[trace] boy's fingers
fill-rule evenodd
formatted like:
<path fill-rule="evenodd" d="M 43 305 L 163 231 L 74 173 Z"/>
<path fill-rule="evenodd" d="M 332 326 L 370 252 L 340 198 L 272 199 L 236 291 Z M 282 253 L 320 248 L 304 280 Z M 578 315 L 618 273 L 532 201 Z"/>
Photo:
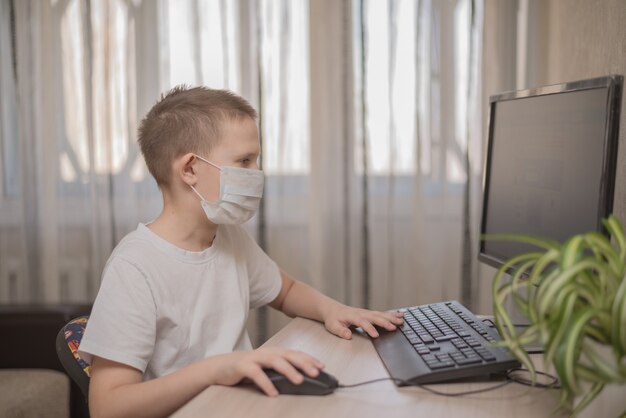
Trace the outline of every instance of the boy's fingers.
<path fill-rule="evenodd" d="M 367 332 L 367 334 L 376 339 L 379 335 L 378 331 L 376 331 L 376 330 L 372 324 L 368 319 L 363 319 L 357 324 L 356 325 L 360 326 L 363 330 Z"/>
<path fill-rule="evenodd" d="M 277 357 L 272 361 L 271 366 L 272 368 L 286 377 L 294 384 L 299 384 L 303 382 L 303 377 L 295 368 L 289 361 L 282 357 Z"/>
<path fill-rule="evenodd" d="M 248 378 L 249 378 L 267 395 L 271 397 L 277 396 L 278 392 L 276 388 L 268 377 L 265 373 L 261 368 L 256 368 L 256 370 L 248 374 Z"/>
<path fill-rule="evenodd" d="M 334 321 L 327 327 L 329 331 L 338 336 L 339 337 L 346 339 L 350 339 L 352 335 L 352 333 L 349 329 L 349 328 L 345 326 L 338 321 Z"/>
<path fill-rule="evenodd" d="M 404 322 L 404 313 L 402 312 L 395 312 L 391 313 L 388 313 L 391 318 L 391 322 L 400 325 Z"/>
<path fill-rule="evenodd" d="M 289 362 L 290 362 L 301 371 L 312 377 L 315 377 L 319 375 L 319 370 L 323 368 L 325 365 L 318 360 L 304 353 L 300 352 L 292 352 L 287 358 Z"/>
<path fill-rule="evenodd" d="M 376 316 L 374 322 L 377 325 L 384 328 L 389 331 L 393 331 L 404 322 L 400 319 L 392 315 L 384 314 L 379 315 L 381 316 Z"/>
<path fill-rule="evenodd" d="M 395 330 L 397 327 L 386 318 L 382 317 L 384 318 L 377 318 L 373 321 L 376 325 L 386 329 L 386 330 L 391 331 Z"/>
<path fill-rule="evenodd" d="M 390 322 L 397 325 L 400 325 L 404 322 L 403 317 L 404 317 L 403 313 L 397 312 L 379 312 L 380 316 L 384 318 Z"/>

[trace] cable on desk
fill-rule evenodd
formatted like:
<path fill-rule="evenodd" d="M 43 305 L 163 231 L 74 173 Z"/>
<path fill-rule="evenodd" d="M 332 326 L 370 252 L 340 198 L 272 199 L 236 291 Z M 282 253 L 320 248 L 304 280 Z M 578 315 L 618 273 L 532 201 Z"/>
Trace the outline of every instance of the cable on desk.
<path fill-rule="evenodd" d="M 495 322 L 491 319 L 489 318 L 485 318 L 481 320 L 483 323 L 487 323 L 489 327 L 495 328 L 496 326 Z"/>
<path fill-rule="evenodd" d="M 436 390 L 425 385 L 417 384 L 399 379 L 389 378 L 381 378 L 349 385 L 339 384 L 338 388 L 350 388 L 382 381 L 389 380 L 408 386 L 418 387 L 426 391 L 439 396 L 455 397 L 486 392 L 498 389 L 513 382 L 513 380 L 508 379 L 503 382 L 497 384 L 489 387 L 475 390 L 448 393 Z"/>
<path fill-rule="evenodd" d="M 543 377 L 549 379 L 548 383 L 533 382 L 530 377 L 530 372 L 528 369 L 518 368 L 517 368 L 506 371 L 506 378 L 513 382 L 523 385 L 540 388 L 547 389 L 560 389 L 558 377 L 541 371 L 535 371 L 536 374 Z M 523 374 L 529 375 L 527 377 L 523 375 Z"/>
<path fill-rule="evenodd" d="M 453 397 L 462 396 L 481 393 L 487 392 L 501 388 L 507 385 L 513 381 L 507 379 L 503 382 L 485 388 L 473 390 L 458 392 L 449 393 L 443 392 L 436 390 L 424 385 L 411 385 L 416 386 L 433 394 L 440 396 Z"/>
<path fill-rule="evenodd" d="M 389 380 L 393 381 L 396 379 L 389 377 L 385 377 L 387 378 L 379 378 L 367 381 L 357 383 L 353 384 L 343 385 L 345 384 L 339 384 L 338 387 L 341 388 L 351 388 L 383 381 L 385 381 Z"/>
<path fill-rule="evenodd" d="M 528 377 L 524 377 L 524 373 L 530 375 L 529 369 L 516 368 L 507 371 L 504 375 L 506 379 L 505 381 L 486 388 L 481 389 L 450 393 L 439 391 L 428 386 L 419 384 L 415 384 L 409 381 L 404 381 L 400 379 L 395 379 L 391 377 L 375 379 L 348 385 L 339 384 L 338 388 L 351 388 L 383 381 L 390 380 L 394 382 L 408 386 L 418 387 L 426 391 L 439 396 L 455 397 L 487 392 L 501 388 L 511 383 L 515 383 L 527 386 L 545 389 L 561 389 L 557 377 L 541 371 L 535 371 L 536 374 L 549 379 L 548 383 L 534 382 Z"/>

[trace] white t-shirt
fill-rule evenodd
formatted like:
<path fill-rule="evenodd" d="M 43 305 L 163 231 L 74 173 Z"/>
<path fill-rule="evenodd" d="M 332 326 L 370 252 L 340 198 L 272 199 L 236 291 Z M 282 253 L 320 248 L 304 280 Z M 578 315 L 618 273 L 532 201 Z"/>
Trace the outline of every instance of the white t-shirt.
<path fill-rule="evenodd" d="M 80 353 L 89 363 L 94 355 L 131 366 L 143 372 L 143 379 L 148 380 L 171 373 L 193 362 L 214 355 L 253 348 L 245 328 L 249 310 L 269 303 L 277 297 L 281 287 L 279 268 L 261 249 L 241 226 L 219 225 L 215 239 L 211 247 L 201 252 L 186 251 L 159 237 L 143 224 L 139 224 L 138 228 L 123 238 L 111 255 L 105 267 L 101 285 L 79 348 Z"/>

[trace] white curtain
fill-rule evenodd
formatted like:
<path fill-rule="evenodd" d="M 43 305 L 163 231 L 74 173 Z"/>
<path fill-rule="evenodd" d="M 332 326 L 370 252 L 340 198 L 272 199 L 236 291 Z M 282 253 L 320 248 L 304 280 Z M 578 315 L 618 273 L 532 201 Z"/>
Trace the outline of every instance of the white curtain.
<path fill-rule="evenodd" d="M 246 226 L 283 269 L 345 303 L 383 309 L 455 298 L 475 304 L 476 251 L 483 145 L 483 115 L 481 90 L 482 0 L 401 0 L 237 0 L 82 0 L 22 1 L 0 0 L 0 105 L 2 153 L 0 212 L 0 302 L 90 302 L 96 295 L 103 265 L 115 244 L 139 222 L 148 222 L 161 211 L 160 195 L 143 162 L 135 142 L 138 122 L 164 91 L 180 83 L 230 89 L 248 98 L 259 111 L 264 169 L 267 176 L 265 198 L 259 214 Z M 263 309 L 251 319 L 251 333 L 258 343 L 276 331 L 287 319 Z"/>
<path fill-rule="evenodd" d="M 471 307 L 474 302 L 478 215 L 480 207 L 480 181 L 482 169 L 482 152 L 480 70 L 482 2 L 468 0 L 450 1 L 422 0 L 418 2 L 406 0 L 370 1 L 364 0 L 357 3 L 355 77 L 356 91 L 355 182 L 367 198 L 359 197 L 356 202 L 365 219 L 359 241 L 366 240 L 367 262 L 363 262 L 366 297 L 370 305 L 377 309 L 458 298 Z"/>
<path fill-rule="evenodd" d="M 12 41 L 11 48 L 2 52 L 2 79 L 12 81 L 10 88 L 2 91 L 4 112 L 13 113 L 8 119 L 3 119 L 3 181 L 0 218 L 0 266 L 0 299 L 5 302 L 26 302 L 91 301 L 98 289 L 100 273 L 113 246 L 141 220 L 148 219 L 158 213 L 160 202 L 155 184 L 148 177 L 135 142 L 138 115 L 145 111 L 156 96 L 158 74 L 143 75 L 144 70 L 156 67 L 156 46 L 145 46 L 144 41 L 152 42 L 154 24 L 150 1 L 137 6 L 137 2 L 64 0 L 52 1 L 6 1 L 2 2 L 3 34 L 3 46 Z"/>

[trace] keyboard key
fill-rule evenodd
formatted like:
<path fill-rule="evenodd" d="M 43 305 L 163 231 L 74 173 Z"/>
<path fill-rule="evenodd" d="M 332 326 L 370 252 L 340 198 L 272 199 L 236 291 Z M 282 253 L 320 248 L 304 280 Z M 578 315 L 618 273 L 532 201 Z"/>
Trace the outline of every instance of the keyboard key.
<path fill-rule="evenodd" d="M 422 340 L 416 335 L 411 336 L 406 338 L 411 342 L 412 345 L 419 344 L 423 344 Z"/>
<path fill-rule="evenodd" d="M 466 356 L 468 356 L 474 354 L 474 350 L 473 349 L 468 347 L 469 348 L 463 348 L 459 350 Z"/>
<path fill-rule="evenodd" d="M 429 363 L 427 362 L 437 361 L 435 355 L 431 354 L 424 354 L 426 355 L 422 355 L 422 359 L 426 362 Z"/>
<path fill-rule="evenodd" d="M 476 350 L 480 357 L 487 361 L 493 361 L 497 358 L 492 353 L 487 350 L 483 348 L 481 348 Z"/>
<path fill-rule="evenodd" d="M 403 330 L 409 330 L 413 329 L 411 327 L 406 320 L 405 320 L 401 326 L 400 329 Z"/>
<path fill-rule="evenodd" d="M 453 344 L 454 348 L 459 349 L 459 346 L 464 344 L 466 343 L 462 340 L 457 338 L 454 338 L 449 341 Z M 455 351 L 457 351 L 456 349 Z"/>
<path fill-rule="evenodd" d="M 482 360 L 478 357 L 474 358 L 471 358 L 455 359 L 456 363 L 460 365 L 471 364 L 482 363 Z"/>
<path fill-rule="evenodd" d="M 434 370 L 437 369 L 447 368 L 454 367 L 455 365 L 455 363 L 451 361 L 447 362 L 443 362 L 431 363 L 427 363 L 428 367 Z"/>
<path fill-rule="evenodd" d="M 450 334 L 451 335 L 444 335 L 436 336 L 435 339 L 438 342 L 451 340 L 457 337 L 457 336 L 455 333 L 454 335 Z"/>

